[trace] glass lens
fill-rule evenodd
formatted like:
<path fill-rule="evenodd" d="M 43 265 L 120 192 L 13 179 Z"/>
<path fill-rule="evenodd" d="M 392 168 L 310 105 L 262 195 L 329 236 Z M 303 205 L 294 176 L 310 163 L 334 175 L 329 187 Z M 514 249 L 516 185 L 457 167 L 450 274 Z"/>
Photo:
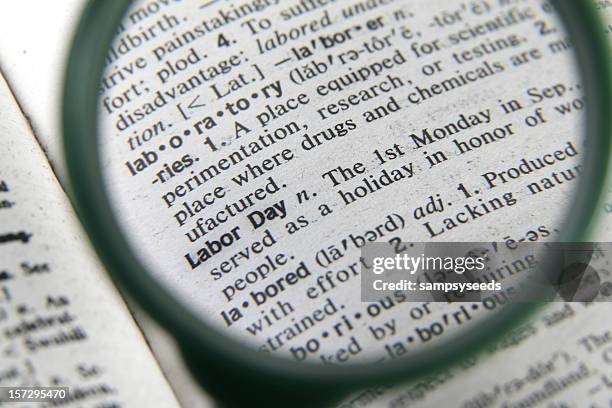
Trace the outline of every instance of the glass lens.
<path fill-rule="evenodd" d="M 585 105 L 572 44 L 551 4 L 538 1 L 522 2 L 402 0 L 199 1 L 136 1 L 126 15 L 108 55 L 99 95 L 99 145 L 105 186 L 123 234 L 152 277 L 200 321 L 231 339 L 273 356 L 335 364 L 388 361 L 432 350 L 477 330 L 484 332 L 511 302 L 536 300 L 528 290 L 551 283 L 553 298 L 560 280 L 549 274 L 535 275 L 551 254 L 542 243 L 555 241 L 564 232 L 571 208 L 590 198 L 577 196 L 586 149 L 584 126 Z"/>

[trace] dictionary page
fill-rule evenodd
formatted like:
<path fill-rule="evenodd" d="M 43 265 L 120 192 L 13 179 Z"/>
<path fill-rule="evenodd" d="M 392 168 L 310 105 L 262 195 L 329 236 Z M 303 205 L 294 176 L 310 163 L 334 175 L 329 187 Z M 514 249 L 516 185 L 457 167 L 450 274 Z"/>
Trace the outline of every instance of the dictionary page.
<path fill-rule="evenodd" d="M 606 347 L 596 348 L 590 343 L 605 344 L 609 328 L 600 329 L 607 309 L 604 305 L 585 306 L 569 304 L 552 306 L 502 344 L 463 366 L 436 377 L 426 378 L 411 385 L 390 390 L 368 390 L 348 400 L 343 406 L 513 406 L 529 400 L 531 404 L 561 401 L 577 407 L 586 398 L 594 403 L 606 402 Z M 136 6 L 131 18 L 138 24 L 149 26 L 157 24 L 171 26 L 166 38 L 189 27 L 172 19 L 172 8 L 153 13 L 139 10 L 161 10 L 160 3 L 152 1 Z M 204 86 L 203 97 L 196 92 L 177 100 L 167 107 L 176 109 L 175 113 L 198 118 L 206 92 L 220 99 L 227 90 L 223 88 L 223 76 Z M 173 62 L 172 58 L 162 56 L 161 51 L 155 51 L 163 41 L 163 37 L 153 42 L 144 44 L 123 54 L 117 52 L 112 60 L 120 67 L 141 57 L 150 62 L 159 57 L 158 66 L 149 64 L 148 69 L 161 71 L 162 62 Z M 130 124 L 130 118 L 122 117 L 110 107 L 107 111 L 125 130 L 124 150 L 120 154 L 128 157 L 131 151 L 141 153 L 142 141 L 132 135 L 134 130 L 142 130 L 138 124 Z M 237 28 L 236 24 L 221 28 L 215 35 L 217 41 L 219 33 L 230 34 L 243 30 L 249 34 L 248 27 Z M 167 73 L 174 78 L 165 81 L 177 86 L 185 81 L 189 73 Z M 221 3 L 205 11 L 213 14 L 229 9 Z M 316 9 L 312 20 L 325 18 L 324 9 Z M 230 141 L 211 139 L 206 146 L 219 147 L 219 143 Z M 172 91 L 169 86 L 158 86 L 153 92 Z M 260 35 L 260 52 L 264 51 L 266 36 Z M 397 11 L 391 4 L 374 10 Z M 279 8 L 270 7 L 269 14 L 280 13 Z M 475 390 L 473 394 L 466 395 L 465 390 L 469 387 Z M 330 6 L 330 15 L 338 15 L 337 10 Z M 190 47 L 185 47 L 185 58 L 189 57 Z M 369 15 L 361 15 L 356 20 L 366 19 Z M 556 346 L 553 351 L 550 346 L 553 341 Z M 271 86 L 269 92 L 279 89 Z M 493 370 L 500 375 L 491 376 Z M 542 357 L 534 362 L 534 356 Z M 234 95 L 241 96 L 240 90 Z M 305 17 L 300 22 L 310 20 Z M 600 266 L 605 269 L 605 261 Z"/>
<path fill-rule="evenodd" d="M 0 387 L 56 386 L 69 388 L 69 398 L 61 406 L 80 407 L 122 407 L 145 406 L 178 407 L 176 399 L 119 294 L 101 268 L 86 241 L 75 214 L 4 80 L 0 76 L 0 133 L 2 138 L 0 154 L 0 336 Z"/>
<path fill-rule="evenodd" d="M 610 321 L 611 307 L 606 303 L 587 304 L 577 303 L 549 305 L 512 332 L 501 342 L 459 365 L 401 386 L 384 388 L 371 388 L 355 394 L 337 406 L 342 408 L 381 407 L 395 408 L 408 407 L 433 408 L 443 406 L 467 408 L 498 407 L 608 407 L 612 405 L 612 325 Z M 598 214 L 599 223 L 593 236 L 592 241 L 612 242 L 612 201 L 608 200 Z M 598 253 L 592 264 L 604 280 L 610 282 L 612 267 L 609 254 Z M 595 2 L 604 20 L 612 21 L 612 4 L 605 2 Z"/>
<path fill-rule="evenodd" d="M 61 118 L 61 103 L 64 69 L 73 33 L 86 0 L 63 0 L 59 2 L 50 2 L 43 0 L 24 0 L 17 2 L 0 2 L 0 70 L 5 76 L 37 139 L 61 184 L 67 187 L 67 175 L 62 153 Z M 165 375 L 171 383 L 182 406 L 197 408 L 205 408 L 211 406 L 211 400 L 192 379 L 183 362 L 171 337 L 160 328 L 134 305 L 130 305 L 133 314 L 147 339 L 147 343 L 143 343 L 143 347 L 151 347 L 153 353 L 158 360 Z M 80 240 L 85 243 L 88 239 L 81 234 Z M 146 386 L 145 379 L 140 385 Z"/>
<path fill-rule="evenodd" d="M 578 179 L 582 147 L 576 122 L 584 106 L 579 84 L 572 82 L 572 47 L 545 4 L 537 2 L 475 2 L 456 11 L 449 2 L 246 2 L 238 4 L 186 2 L 162 5 L 154 2 L 135 3 L 107 55 L 107 70 L 102 81 L 100 143 L 107 190 L 129 242 L 157 280 L 202 321 L 261 352 L 330 364 L 350 364 L 368 356 L 364 350 L 380 350 L 379 360 L 397 360 L 444 331 L 449 337 L 481 315 L 480 305 L 448 305 L 452 319 L 431 304 L 408 304 L 396 293 L 371 304 L 355 302 L 364 266 L 358 251 L 370 240 L 402 246 L 401 241 L 506 240 L 532 229 L 535 240 L 554 235 L 555 209 L 564 207 Z M 554 303 L 519 334 L 518 356 L 504 343 L 480 355 L 486 373 L 507 357 L 514 367 L 477 392 L 500 389 L 495 401 L 508 406 L 553 401 L 576 404 L 585 397 L 597 404 L 606 400 L 603 357 L 584 352 L 573 342 L 561 344 L 554 354 L 543 353 L 541 344 L 565 333 L 573 315 L 588 335 L 605 336 L 605 303 L 590 306 Z M 401 406 L 405 398 L 394 390 L 371 401 Z M 477 371 L 473 378 L 455 373 L 457 391 L 484 379 Z M 556 157 L 558 162 L 532 169 L 528 157 Z M 435 392 L 433 397 L 457 402 L 456 391 Z M 462 405 L 481 404 L 479 393 L 463 396 Z M 536 334 L 542 343 L 523 344 Z M 553 171 L 566 171 L 565 182 Z M 522 163 L 529 170 L 512 169 Z"/>

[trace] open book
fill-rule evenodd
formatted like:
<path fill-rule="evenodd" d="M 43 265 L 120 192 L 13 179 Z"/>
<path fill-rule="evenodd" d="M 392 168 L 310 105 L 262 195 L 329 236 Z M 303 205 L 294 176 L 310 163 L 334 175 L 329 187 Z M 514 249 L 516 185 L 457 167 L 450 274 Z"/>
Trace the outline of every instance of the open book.
<path fill-rule="evenodd" d="M 2 137 L 0 159 L 0 386 L 58 385 L 71 387 L 74 399 L 64 406 L 187 407 L 204 407 L 215 405 L 190 378 L 170 337 L 164 333 L 115 288 L 90 247 L 65 191 L 68 185 L 61 150 L 61 135 L 59 126 L 62 71 L 72 27 L 76 22 L 83 1 L 41 2 L 29 1 L 0 5 L 0 69 L 0 133 Z M 498 344 L 476 358 L 437 374 L 400 387 L 367 389 L 343 402 L 342 407 L 459 406 L 463 407 L 576 406 L 610 406 L 612 391 L 612 328 L 609 304 L 557 304 L 545 309 Z M 133 17 L 141 24 L 153 13 L 144 9 Z M 611 240 L 607 221 L 597 240 Z M 171 2 L 151 1 L 151 10 L 157 10 Z M 603 257 L 596 266 L 607 272 L 610 268 Z M 380 1 L 376 7 L 391 7 L 393 2 Z M 327 16 L 323 10 L 312 10 L 320 18 Z M 321 121 L 333 112 L 322 112 Z M 179 23 L 166 17 L 167 24 Z M 221 2 L 210 7 L 223 8 Z M 129 170 L 137 174 L 134 164 Z"/>

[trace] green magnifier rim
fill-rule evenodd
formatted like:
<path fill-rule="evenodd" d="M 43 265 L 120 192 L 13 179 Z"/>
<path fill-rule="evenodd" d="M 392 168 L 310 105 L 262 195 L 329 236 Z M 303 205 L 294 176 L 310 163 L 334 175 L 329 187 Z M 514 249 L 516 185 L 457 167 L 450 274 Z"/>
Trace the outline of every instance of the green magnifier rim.
<path fill-rule="evenodd" d="M 104 186 L 97 143 L 99 87 L 108 50 L 131 0 L 89 0 L 75 34 L 65 75 L 63 109 L 64 150 L 70 177 L 71 197 L 94 246 L 115 281 L 178 341 L 192 370 L 201 382 L 214 388 L 218 394 L 237 392 L 234 381 L 239 377 L 244 383 L 273 384 L 277 390 L 286 387 L 299 396 L 299 391 L 321 389 L 340 394 L 363 386 L 391 384 L 421 376 L 426 372 L 441 369 L 480 350 L 498 339 L 541 307 L 542 303 L 519 303 L 503 308 L 498 318 L 439 348 L 403 360 L 378 365 L 324 366 L 270 358 L 226 337 L 206 324 L 166 291 L 147 271 L 132 251 L 112 211 Z M 573 42 L 586 98 L 589 102 L 586 125 L 589 138 L 585 157 L 583 174 L 560 241 L 573 242 L 586 240 L 595 223 L 606 180 L 610 148 L 610 130 L 611 85 L 609 47 L 600 18 L 591 0 L 552 0 Z"/>

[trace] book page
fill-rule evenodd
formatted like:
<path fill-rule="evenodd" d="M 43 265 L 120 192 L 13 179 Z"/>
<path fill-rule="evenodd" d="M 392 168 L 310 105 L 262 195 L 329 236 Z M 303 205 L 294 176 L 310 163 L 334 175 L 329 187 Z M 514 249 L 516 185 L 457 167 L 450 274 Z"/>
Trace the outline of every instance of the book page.
<path fill-rule="evenodd" d="M 541 402 L 562 401 L 578 407 L 582 397 L 594 402 L 606 402 L 605 374 L 606 364 L 605 349 L 591 348 L 588 338 L 604 338 L 603 342 L 592 340 L 600 344 L 608 344 L 605 340 L 609 328 L 601 329 L 602 316 L 605 312 L 605 305 L 596 305 L 587 307 L 582 305 L 554 305 L 531 323 L 520 330 L 516 335 L 509 337 L 508 343 L 490 351 L 491 356 L 481 356 L 478 364 L 471 368 L 467 366 L 454 370 L 443 376 L 424 379 L 414 385 L 392 390 L 368 390 L 347 402 L 345 406 L 438 406 L 442 404 L 456 405 L 459 397 L 464 406 L 512 406 L 512 400 L 517 407 L 521 400 L 526 400 L 532 394 L 544 392 L 548 396 L 531 397 L 535 404 L 534 398 L 540 398 Z M 253 85 L 243 84 L 246 89 L 242 89 L 240 75 L 231 86 L 229 75 L 224 74 L 210 80 L 200 90 L 184 95 L 177 96 L 195 72 L 178 68 L 180 60 L 194 61 L 204 57 L 197 53 L 200 49 L 217 45 L 221 41 L 219 34 L 225 34 L 232 41 L 235 34 L 242 47 L 245 43 L 244 37 L 252 37 L 258 39 L 248 51 L 254 54 L 265 54 L 265 63 L 278 63 L 282 61 L 281 55 L 290 55 L 289 47 L 282 43 L 279 36 L 275 37 L 266 32 L 260 33 L 257 28 L 244 23 L 252 15 L 237 18 L 243 25 L 237 29 L 238 24 L 217 28 L 204 28 L 214 34 L 200 44 L 199 41 L 181 48 L 177 51 L 170 48 L 164 50 L 164 40 L 170 41 L 175 39 L 174 35 L 186 32 L 203 12 L 193 12 L 193 19 L 169 8 L 158 12 L 147 12 L 147 10 L 161 10 L 161 6 L 155 2 L 149 2 L 136 6 L 132 19 L 141 26 L 149 27 L 154 26 L 169 27 L 160 37 L 150 41 L 142 41 L 142 45 L 134 46 L 137 41 L 132 36 L 131 46 L 123 46 L 129 50 L 116 52 L 111 61 L 119 68 L 136 64 L 140 57 L 147 62 L 146 70 L 155 78 L 151 81 L 150 94 L 160 92 L 162 101 L 171 98 L 174 89 L 175 99 L 149 119 L 139 122 L 123 114 L 123 109 L 134 112 L 151 99 L 151 95 L 140 97 L 146 93 L 136 85 L 136 90 L 132 89 L 138 97 L 117 108 L 110 105 L 101 108 L 111 119 L 119 132 L 122 146 L 111 153 L 121 158 L 121 172 L 132 171 L 130 177 L 140 183 L 143 190 L 153 195 L 157 200 L 162 194 L 151 188 L 149 178 L 163 171 L 163 162 L 170 159 L 154 161 L 148 169 L 136 160 L 153 161 L 150 152 L 158 147 L 153 141 L 150 145 L 145 133 L 150 129 L 155 130 L 155 125 L 163 113 L 172 118 L 169 122 L 178 125 L 179 115 L 193 126 L 190 130 L 195 133 L 200 129 L 205 129 L 200 136 L 206 148 L 213 150 L 213 160 L 220 160 L 228 149 L 233 149 L 239 146 L 231 137 L 232 132 L 226 128 L 210 131 L 206 127 L 211 121 L 207 118 L 205 104 L 231 97 L 239 98 L 250 93 Z M 282 67 L 277 70 L 263 70 L 270 86 L 267 91 L 282 102 L 282 98 L 292 95 L 301 95 L 289 85 L 284 89 L 272 80 L 280 77 L 283 86 L 289 81 L 281 75 Z M 325 21 L 326 13 L 334 24 L 338 23 L 339 7 L 331 6 L 312 10 L 292 22 L 299 28 L 303 22 Z M 325 123 L 333 115 L 323 111 L 325 116 L 313 117 L 311 112 L 301 115 L 307 108 L 294 115 L 289 114 L 286 118 L 305 117 L 305 123 L 316 127 L 317 121 Z M 281 10 L 289 5 L 278 6 L 271 1 L 269 9 L 252 13 L 260 20 L 266 18 L 277 19 Z M 386 4 L 375 7 L 372 12 L 355 18 L 359 21 L 375 17 L 378 12 L 388 15 L 398 11 L 394 4 Z M 314 55 L 306 55 L 304 64 L 311 63 L 315 74 L 321 66 L 321 55 L 314 53 Z M 448 116 L 439 111 L 437 116 L 429 119 L 431 123 L 445 124 L 442 117 L 453 117 L 461 113 L 449 109 Z M 578 380 L 569 382 L 571 386 L 559 387 L 555 385 L 559 378 L 553 376 L 558 373 Z M 178 241 L 183 232 L 170 223 L 164 224 L 168 215 L 160 211 L 163 227 L 172 232 L 180 232 L 177 236 Z M 218 10 L 229 12 L 228 6 L 221 3 L 206 8 L 206 13 L 222 13 Z M 314 182 L 310 184 L 301 177 L 299 186 L 307 190 L 319 191 L 320 185 Z M 110 97 L 123 93 L 130 88 L 130 81 L 122 86 L 118 85 L 109 93 Z M 178 133 L 164 128 L 160 131 L 161 140 L 165 143 Z M 169 253 L 173 262 L 185 255 L 186 253 L 173 247 Z M 268 123 L 285 124 L 284 118 L 277 121 L 272 112 Z M 228 325 L 228 321 L 216 309 L 215 314 L 223 324 Z M 465 390 L 468 384 L 476 389 L 473 394 L 465 395 Z M 280 177 L 287 173 L 277 169 L 269 175 Z M 577 332 L 576 327 L 580 327 L 580 333 L 589 332 L 586 338 L 576 336 Z M 170 177 L 163 172 L 160 184 L 165 184 Z M 246 313 L 247 319 L 260 310 L 254 308 Z M 266 117 L 262 109 L 257 111 L 258 117 L 265 121 Z M 392 111 L 397 108 L 390 98 L 388 108 Z M 326 147 L 312 146 L 317 152 L 326 151 Z M 550 350 L 549 344 L 553 339 L 558 348 Z M 495 378 L 491 378 L 491 369 L 501 373 Z M 337 72 L 333 70 L 319 74 L 332 76 Z M 254 132 L 261 132 L 264 126 L 261 122 Z M 541 360 L 533 363 L 534 355 L 542 356 Z M 273 182 L 268 186 L 273 189 L 281 184 Z M 340 199 L 349 197 L 344 189 Z M 123 165 L 126 159 L 130 162 L 131 168 Z M 545 387 L 549 391 L 539 391 L 538 387 Z M 208 67 L 207 63 L 196 61 L 196 63 Z M 218 179 L 221 185 L 228 177 Z M 122 38 L 127 42 L 130 37 L 126 34 Z M 585 372 L 583 365 L 590 367 L 590 371 Z M 323 33 L 337 32 L 329 28 Z M 243 224 L 235 223 L 246 229 L 246 220 Z M 558 338 L 567 339 L 562 345 Z M 547 214 L 533 214 L 539 218 Z M 526 46 L 516 51 L 529 50 Z M 273 60 L 267 60 L 273 56 L 279 56 Z M 305 94 L 310 92 L 305 85 Z M 270 234 L 278 241 L 275 233 Z M 537 78 L 544 83 L 545 78 Z M 449 57 L 442 52 L 440 56 Z M 314 39 L 318 36 L 310 33 Z M 388 54 L 393 55 L 394 48 Z M 430 233 L 426 229 L 420 232 Z M 249 241 L 253 235 L 247 235 Z M 231 288 L 225 292 L 231 294 Z M 212 22 L 208 27 L 215 27 Z M 216 148 L 224 153 L 217 153 Z M 264 337 L 271 333 L 266 331 Z M 300 193 L 299 189 L 292 193 Z M 245 263 L 245 271 L 249 268 Z M 402 59 L 401 52 L 398 61 Z M 537 364 L 532 367 L 529 363 Z M 137 166 L 146 168 L 141 170 Z M 259 164 L 246 162 L 252 165 Z M 278 94 L 273 94 L 277 90 Z"/>
<path fill-rule="evenodd" d="M 83 232 L 68 200 L 50 168 L 46 158 L 32 134 L 4 80 L 0 76 L 0 133 L 2 137 L 2 149 L 0 153 L 0 334 L 0 387 L 56 386 L 69 388 L 69 397 L 61 406 L 87 407 L 178 406 L 176 399 L 119 294 L 97 261 L 95 255 L 84 239 Z"/>
<path fill-rule="evenodd" d="M 63 186 L 67 186 L 67 176 L 61 143 L 61 103 L 64 69 L 72 37 L 72 32 L 78 22 L 81 11 L 85 4 L 85 0 L 63 0 L 59 2 L 50 2 L 39 0 L 25 0 L 17 2 L 1 2 L 0 9 L 0 71 L 4 74 L 28 120 L 42 149 Z M 211 401 L 192 379 L 175 347 L 173 339 L 132 304 L 131 308 L 154 353 L 183 406 L 204 408 L 211 406 Z M 85 243 L 88 239 L 82 234 L 79 239 Z"/>
<path fill-rule="evenodd" d="M 62 86 L 65 62 L 67 58 L 73 29 L 76 25 L 82 9 L 85 4 L 85 0 L 63 0 L 59 2 L 49 2 L 37 0 L 29 0 L 17 2 L 3 2 L 0 6 L 0 18 L 2 22 L 0 29 L 0 69 L 24 111 L 38 141 L 47 155 L 55 172 L 64 180 L 65 170 L 63 164 L 60 133 Z"/>
<path fill-rule="evenodd" d="M 571 45 L 545 4 L 538 2 L 487 2 L 454 8 L 447 2 L 364 2 L 316 3 L 244 2 L 240 4 L 184 2 L 163 8 L 158 3 L 136 3 L 130 11 L 108 56 L 99 105 L 102 122 L 99 141 L 108 191 L 128 241 L 157 280 L 202 321 L 261 352 L 329 364 L 349 364 L 367 359 L 395 360 L 470 328 L 483 314 L 480 304 L 414 304 L 397 292 L 370 305 L 356 301 L 364 264 L 358 253 L 370 240 L 392 243 L 453 240 L 505 240 L 526 234 L 536 240 L 555 236 L 556 224 L 580 174 L 583 146 L 580 117 L 584 103 L 574 69 Z M 583 363 L 571 367 L 575 354 L 563 361 L 565 374 L 586 376 Z M 531 391 L 526 385 L 514 394 L 501 395 L 499 401 L 527 400 Z M 520 350 L 525 362 L 533 361 L 537 347 Z M 586 394 L 581 390 L 563 394 L 573 404 Z M 553 156 L 559 161 L 535 167 L 536 159 Z M 592 306 L 593 330 L 599 325 L 598 306 Z M 483 306 L 490 311 L 505 301 L 495 298 Z M 558 312 L 546 311 L 543 321 L 555 321 Z M 594 402 L 606 396 L 590 390 L 587 394 Z M 562 307 L 561 311 L 571 315 L 582 311 Z"/>

